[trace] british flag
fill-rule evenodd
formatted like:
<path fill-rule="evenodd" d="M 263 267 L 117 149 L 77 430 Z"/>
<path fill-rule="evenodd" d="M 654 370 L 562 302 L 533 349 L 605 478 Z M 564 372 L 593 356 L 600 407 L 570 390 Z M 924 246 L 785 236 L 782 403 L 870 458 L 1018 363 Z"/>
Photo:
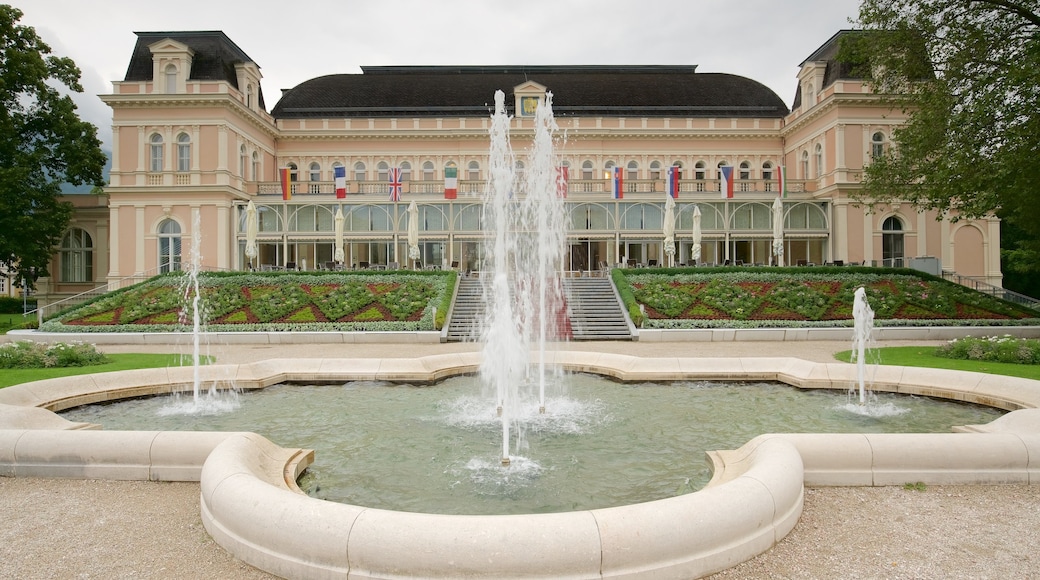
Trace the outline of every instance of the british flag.
<path fill-rule="evenodd" d="M 389 183 L 389 197 L 390 201 L 398 202 L 401 201 L 402 187 L 401 172 L 401 168 L 391 168 L 388 173 Z"/>

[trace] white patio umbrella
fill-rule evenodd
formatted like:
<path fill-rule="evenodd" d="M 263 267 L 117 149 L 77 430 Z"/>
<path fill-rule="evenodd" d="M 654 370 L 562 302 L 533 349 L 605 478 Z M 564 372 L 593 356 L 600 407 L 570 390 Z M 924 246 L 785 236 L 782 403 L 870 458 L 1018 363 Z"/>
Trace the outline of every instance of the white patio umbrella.
<path fill-rule="evenodd" d="M 675 244 L 674 238 L 675 232 L 675 219 L 674 214 L 675 202 L 670 194 L 666 198 L 663 228 L 664 240 L 664 252 L 668 257 L 668 263 L 669 267 L 674 266 Z"/>
<path fill-rule="evenodd" d="M 691 258 L 695 263 L 699 263 L 701 256 L 701 236 L 701 213 L 699 206 L 695 205 L 693 214 L 692 245 Z"/>
<path fill-rule="evenodd" d="M 257 208 L 251 199 L 246 207 L 246 241 L 244 253 L 251 266 L 253 261 L 258 255 L 257 237 L 258 233 L 258 219 Z"/>
<path fill-rule="evenodd" d="M 783 219 L 783 204 L 779 195 L 774 201 L 772 206 L 773 222 L 773 235 L 772 252 L 776 258 L 775 262 L 777 266 L 784 266 L 784 242 Z"/>
<path fill-rule="evenodd" d="M 334 243 L 335 247 L 334 256 L 334 261 L 341 263 L 344 262 L 344 252 L 343 247 L 344 227 L 345 217 L 342 212 L 342 208 L 338 206 L 334 219 Z"/>
<path fill-rule="evenodd" d="M 418 207 L 413 199 L 408 208 L 408 230 L 407 234 L 408 252 L 408 258 L 415 261 L 420 259 L 419 242 L 419 233 L 418 222 L 419 222 Z"/>

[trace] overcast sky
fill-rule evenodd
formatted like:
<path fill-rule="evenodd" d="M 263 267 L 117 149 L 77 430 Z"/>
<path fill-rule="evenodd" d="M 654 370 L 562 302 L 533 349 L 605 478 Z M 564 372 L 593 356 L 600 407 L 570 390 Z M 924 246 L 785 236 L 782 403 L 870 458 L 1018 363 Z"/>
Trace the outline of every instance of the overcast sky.
<path fill-rule="evenodd" d="M 724 72 L 752 78 L 774 90 L 789 107 L 794 97 L 798 65 L 858 13 L 859 0 L 310 0 L 286 1 L 182 0 L 172 3 L 155 3 L 139 0 L 6 0 L 24 12 L 21 24 L 34 27 L 56 55 L 72 57 L 81 70 L 85 94 L 77 99 L 82 117 L 100 126 L 99 135 L 108 147 L 111 140 L 111 110 L 95 96 L 111 92 L 111 81 L 123 80 L 138 31 L 221 30 L 260 66 L 266 106 L 272 108 L 283 90 L 320 75 L 360 72 L 361 65 L 612 65 L 697 65 L 698 72 Z"/>

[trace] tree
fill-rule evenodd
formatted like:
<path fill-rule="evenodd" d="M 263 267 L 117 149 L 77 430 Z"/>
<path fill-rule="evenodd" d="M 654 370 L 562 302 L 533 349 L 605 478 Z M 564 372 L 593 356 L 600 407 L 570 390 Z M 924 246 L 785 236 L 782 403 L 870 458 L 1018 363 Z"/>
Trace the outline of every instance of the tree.
<path fill-rule="evenodd" d="M 1014 253 L 1013 268 L 1040 270 L 1040 221 L 1034 213 L 1040 208 L 1040 174 L 1036 168 L 1040 152 L 1040 0 L 862 0 L 857 25 L 864 30 L 842 46 L 842 60 L 858 64 L 854 70 L 869 81 L 875 90 L 909 115 L 907 123 L 892 134 L 893 147 L 868 167 L 860 200 L 868 204 L 905 200 L 923 209 L 933 209 L 955 218 L 975 218 L 994 213 L 1022 232 L 1009 251 Z"/>
<path fill-rule="evenodd" d="M 105 162 L 95 126 L 79 119 L 71 97 L 58 91 L 61 85 L 69 91 L 82 92 L 79 70 L 71 59 L 50 56 L 51 50 L 37 35 L 33 28 L 17 24 L 23 12 L 8 5 L 0 5 L 0 264 L 17 273 L 19 285 L 24 278 L 31 286 L 36 277 L 49 275 L 48 265 L 72 215 L 72 206 L 60 198 L 60 183 L 103 185 L 102 172 Z"/>

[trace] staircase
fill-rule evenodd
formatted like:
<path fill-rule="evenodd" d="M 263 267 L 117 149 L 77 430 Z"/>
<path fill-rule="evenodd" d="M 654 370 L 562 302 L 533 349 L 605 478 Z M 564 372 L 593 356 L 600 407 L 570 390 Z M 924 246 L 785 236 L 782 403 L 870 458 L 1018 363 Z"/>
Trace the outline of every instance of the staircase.
<path fill-rule="evenodd" d="M 632 334 L 610 279 L 605 277 L 564 278 L 564 288 L 573 341 L 603 340 L 632 340 Z"/>
<path fill-rule="evenodd" d="M 570 340 L 633 340 L 632 335 L 610 279 L 604 278 L 564 278 L 564 292 L 566 311 L 566 320 L 557 321 L 558 327 L 565 332 L 569 329 L 571 336 Z M 479 327 L 485 317 L 485 306 L 482 299 L 482 289 L 480 279 L 475 277 L 463 277 L 458 280 L 455 300 L 445 339 L 450 342 L 466 342 L 479 340 Z"/>
<path fill-rule="evenodd" d="M 447 342 L 472 342 L 479 339 L 479 328 L 485 317 L 485 305 L 483 301 L 481 280 L 475 277 L 460 277 L 458 280 L 454 305 L 451 311 L 451 317 L 448 323 Z"/>

